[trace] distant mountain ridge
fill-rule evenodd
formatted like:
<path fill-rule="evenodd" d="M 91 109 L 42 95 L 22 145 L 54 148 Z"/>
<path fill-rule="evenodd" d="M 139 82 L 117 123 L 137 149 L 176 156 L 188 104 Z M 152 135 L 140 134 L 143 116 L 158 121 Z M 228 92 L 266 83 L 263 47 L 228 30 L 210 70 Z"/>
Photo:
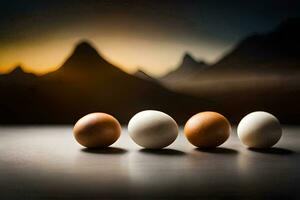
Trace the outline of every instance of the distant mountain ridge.
<path fill-rule="evenodd" d="M 300 39 L 300 18 L 292 18 L 282 22 L 277 28 L 272 31 L 268 33 L 262 34 L 257 34 L 250 36 L 243 40 L 230 52 L 224 57 L 220 60 L 214 65 L 210 67 L 211 70 L 216 68 L 224 70 L 254 70 L 258 70 L 262 68 L 265 70 L 278 70 L 299 69 L 300 61 L 300 45 L 299 47 Z"/>
<path fill-rule="evenodd" d="M 269 70 L 277 70 L 281 71 L 290 70 L 299 70 L 300 60 L 300 18 L 290 18 L 279 24 L 279 26 L 269 33 L 257 34 L 252 35 L 244 39 L 239 43 L 235 47 L 216 63 L 211 65 L 206 64 L 204 61 L 196 61 L 188 52 L 183 56 L 182 63 L 173 71 L 172 71 L 159 79 L 163 82 L 173 81 L 180 82 L 177 80 L 182 80 L 183 83 L 185 79 L 200 77 L 201 75 L 211 71 L 253 71 L 255 72 Z"/>
<path fill-rule="evenodd" d="M 194 70 L 192 69 L 199 70 L 203 69 L 208 65 L 203 61 L 197 61 L 193 58 L 191 54 L 187 52 L 187 53 L 184 54 L 181 65 L 177 68 L 179 69 L 183 69 L 190 70 L 188 69 Z"/>
<path fill-rule="evenodd" d="M 143 72 L 133 75 L 128 74 L 105 60 L 89 42 L 84 41 L 77 44 L 73 52 L 58 70 L 42 76 L 25 73 L 19 66 L 9 74 L 0 75 L 0 89 L 1 93 L 0 104 L 1 109 L 0 124 L 35 123 L 39 124 L 52 123 L 73 123 L 80 117 L 91 112 L 107 112 L 117 117 L 122 123 L 126 123 L 135 113 L 145 109 L 154 109 L 161 110 L 169 114 L 182 124 L 192 115 L 198 112 L 208 110 L 220 112 L 226 116 L 233 123 L 237 123 L 245 114 L 257 110 L 262 110 L 270 112 L 279 118 L 282 123 L 293 123 L 300 124 L 300 117 L 297 111 L 300 110 L 300 68 L 299 33 L 300 19 L 288 19 L 273 31 L 263 34 L 256 34 L 243 40 L 231 51 L 215 64 L 209 65 L 202 61 L 197 61 L 190 54 L 185 54 L 179 67 L 169 74 L 159 79 L 153 79 Z"/>
<path fill-rule="evenodd" d="M 93 112 L 107 112 L 117 117 L 122 123 L 126 123 L 135 113 L 145 109 L 155 109 L 164 111 L 170 114 L 180 122 L 185 121 L 188 116 L 195 112 L 194 109 L 214 108 L 207 102 L 191 96 L 169 91 L 157 83 L 139 78 L 126 73 L 108 62 L 100 55 L 90 43 L 85 41 L 77 44 L 72 53 L 58 70 L 42 76 L 37 76 L 26 73 L 19 67 L 12 71 L 12 73 L 0 76 L 0 89 L 2 98 L 0 100 L 1 111 L 0 120 L 0 124 L 37 123 L 73 123 L 79 118 L 86 114 Z"/>
<path fill-rule="evenodd" d="M 178 81 L 182 79 L 188 79 L 190 75 L 194 73 L 195 72 L 201 72 L 201 71 L 206 69 L 208 66 L 204 61 L 198 61 L 194 59 L 190 53 L 186 52 L 182 58 L 182 61 L 176 69 L 170 72 L 161 78 L 159 79 L 166 81 L 170 81 L 175 80 L 173 81 Z"/>
<path fill-rule="evenodd" d="M 215 64 L 209 65 L 204 68 L 191 67 L 186 71 L 186 67 L 180 67 L 161 78 L 159 80 L 164 86 L 174 91 L 181 92 L 198 97 L 212 99 L 217 102 L 219 107 L 232 115 L 237 115 L 255 110 L 264 110 L 269 111 L 278 116 L 284 122 L 295 122 L 300 123 L 300 117 L 294 110 L 300 110 L 299 102 L 300 98 L 300 18 L 293 18 L 282 22 L 277 28 L 270 32 L 261 34 L 255 34 L 246 38 L 239 43 L 229 52 Z M 187 73 L 178 73 L 183 70 Z"/>

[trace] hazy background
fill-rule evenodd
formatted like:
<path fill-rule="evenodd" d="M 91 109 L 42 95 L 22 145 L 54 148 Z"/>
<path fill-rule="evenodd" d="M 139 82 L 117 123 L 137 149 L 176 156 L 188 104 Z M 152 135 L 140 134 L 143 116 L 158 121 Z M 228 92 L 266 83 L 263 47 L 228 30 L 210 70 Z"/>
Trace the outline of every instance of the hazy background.
<path fill-rule="evenodd" d="M 0 63 L 1 115 L 0 124 L 37 123 L 72 123 L 81 116 L 90 112 L 100 111 L 114 114 L 125 124 L 134 113 L 144 109 L 158 109 L 169 113 L 182 123 L 190 116 L 200 111 L 212 110 L 222 113 L 236 124 L 246 113 L 257 110 L 264 110 L 275 114 L 283 123 L 300 123 L 299 109 L 300 91 L 300 68 L 299 29 L 300 1 L 216 1 L 212 0 L 196 1 L 189 0 L 157 1 L 136 0 L 126 1 L 107 0 L 97 1 L 88 0 L 84 1 L 73 0 L 49 1 L 11 1 L 0 1 Z"/>

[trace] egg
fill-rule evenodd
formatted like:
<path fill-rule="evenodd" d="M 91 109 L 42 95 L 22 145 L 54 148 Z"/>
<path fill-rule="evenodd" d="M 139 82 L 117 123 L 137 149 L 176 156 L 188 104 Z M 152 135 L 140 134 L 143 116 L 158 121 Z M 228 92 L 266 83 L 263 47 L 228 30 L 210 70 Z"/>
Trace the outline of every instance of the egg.
<path fill-rule="evenodd" d="M 73 129 L 74 136 L 78 143 L 85 147 L 92 148 L 98 147 L 101 148 L 107 147 L 114 143 L 120 136 L 121 132 L 121 126 L 117 119 L 110 115 L 105 113 L 92 113 L 85 116 L 78 120 Z"/>
<path fill-rule="evenodd" d="M 214 112 L 206 111 L 208 112 L 201 112 L 191 117 L 186 123 L 184 129 L 184 133 L 189 142 L 195 146 L 201 148 L 213 148 L 218 146 L 222 144 L 227 140 L 230 135 L 231 130 L 231 126 L 228 120 L 222 115 L 218 113 Z"/>
<path fill-rule="evenodd" d="M 171 144 L 177 138 L 178 134 L 178 128 L 177 124 L 173 118 L 166 114 L 162 112 L 153 110 L 145 110 L 134 115 L 130 120 L 128 126 L 128 132 L 133 141 L 137 144 L 145 148 L 152 149 L 160 149 L 165 147 Z"/>
<path fill-rule="evenodd" d="M 266 148 L 271 147 L 277 143 L 280 139 L 282 134 L 282 129 L 279 121 L 276 117 L 269 113 L 261 111 L 257 111 L 251 113 L 247 115 L 242 119 L 238 125 L 237 130 L 238 136 L 242 143 L 247 146 L 251 148 Z"/>

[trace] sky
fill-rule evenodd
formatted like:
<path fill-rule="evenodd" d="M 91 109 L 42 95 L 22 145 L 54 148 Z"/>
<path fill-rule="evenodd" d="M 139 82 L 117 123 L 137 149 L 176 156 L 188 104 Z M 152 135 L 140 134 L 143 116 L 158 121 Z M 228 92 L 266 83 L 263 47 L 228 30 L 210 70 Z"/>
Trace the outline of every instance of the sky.
<path fill-rule="evenodd" d="M 203 60 L 209 63 L 214 63 L 230 50 L 242 39 L 254 33 L 262 33 L 272 30 L 283 20 L 289 17 L 300 17 L 300 2 L 288 0 L 284 1 L 270 0 L 235 1 L 197 0 L 88 0 L 63 0 L 57 1 L 29 0 L 25 1 L 12 0 L 8 1 L 0 1 L 0 73 L 8 73 L 17 65 L 21 65 L 25 71 L 39 74 L 43 74 L 57 69 L 71 53 L 75 45 L 82 40 L 88 40 L 96 47 L 100 54 L 113 64 L 130 73 L 134 73 L 138 68 L 154 76 L 162 75 L 177 67 L 186 51 L 199 60 Z"/>

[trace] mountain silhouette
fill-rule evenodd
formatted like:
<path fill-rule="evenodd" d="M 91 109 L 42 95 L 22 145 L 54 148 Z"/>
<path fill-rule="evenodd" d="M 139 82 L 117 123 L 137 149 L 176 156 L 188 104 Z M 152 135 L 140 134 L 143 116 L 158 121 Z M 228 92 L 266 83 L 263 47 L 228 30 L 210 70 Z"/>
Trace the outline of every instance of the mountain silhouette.
<path fill-rule="evenodd" d="M 180 80 L 188 79 L 190 75 L 194 73 L 195 72 L 199 72 L 205 69 L 208 65 L 203 61 L 198 61 L 193 58 L 189 52 L 185 53 L 182 59 L 182 61 L 176 69 L 170 72 L 166 75 L 160 78 L 162 80 L 167 82 L 170 81 L 174 81 L 178 82 Z"/>
<path fill-rule="evenodd" d="M 24 72 L 24 71 L 20 65 L 18 65 L 8 74 L 10 75 L 4 74 L 0 75 L 0 84 L 4 85 L 8 87 L 12 85 L 14 85 L 18 84 L 26 86 L 28 85 L 32 85 L 35 80 L 37 77 L 37 76 L 31 73 L 28 73 Z"/>
<path fill-rule="evenodd" d="M 198 70 L 202 69 L 206 67 L 206 63 L 203 61 L 196 61 L 192 56 L 190 53 L 185 53 L 183 57 L 181 65 L 177 68 L 180 70 L 194 70 L 192 69 Z"/>
<path fill-rule="evenodd" d="M 71 55 L 65 62 L 61 68 L 59 72 L 64 72 L 61 70 L 69 70 L 67 69 L 73 70 L 77 69 L 85 71 L 85 70 L 89 70 L 94 69 L 99 70 L 98 66 L 101 66 L 101 70 L 103 70 L 107 69 L 112 66 L 98 53 L 94 46 L 87 41 L 82 41 L 77 44 L 76 44 L 73 52 Z"/>
<path fill-rule="evenodd" d="M 11 76 L 23 76 L 25 72 L 24 71 L 20 65 L 17 66 L 10 72 Z"/>
<path fill-rule="evenodd" d="M 206 101 L 187 95 L 177 93 L 168 90 L 157 83 L 139 78 L 126 73 L 108 62 L 101 56 L 89 42 L 85 41 L 77 44 L 73 51 L 58 70 L 42 76 L 36 76 L 23 72 L 20 67 L 16 68 L 12 73 L 0 76 L 0 86 L 2 97 L 0 101 L 1 110 L 0 123 L 4 124 L 11 123 L 73 123 L 84 115 L 93 112 L 107 112 L 117 117 L 122 123 L 126 123 L 135 113 L 145 109 L 155 109 L 164 111 L 170 114 L 179 122 L 184 122 L 188 117 L 196 112 L 195 110 L 209 109 L 214 109 L 213 105 Z M 18 76 L 16 81 L 12 77 Z"/>
<path fill-rule="evenodd" d="M 300 99 L 300 48 L 299 44 L 300 40 L 300 18 L 286 19 L 274 30 L 267 33 L 259 34 L 255 34 L 246 38 L 239 43 L 221 59 L 217 63 L 201 68 L 193 68 L 183 75 L 174 76 L 174 71 L 159 79 L 162 84 L 173 91 L 181 92 L 198 97 L 203 98 L 213 99 L 218 106 L 218 109 L 231 116 L 237 120 L 249 112 L 256 110 L 263 110 L 268 111 L 278 116 L 281 121 L 287 123 L 300 123 L 300 116 L 294 111 L 300 109 L 299 103 Z M 178 68 L 176 73 L 182 68 Z"/>
<path fill-rule="evenodd" d="M 0 104 L 1 109 L 0 124 L 35 123 L 39 124 L 52 123 L 73 123 L 79 118 L 86 114 L 93 112 L 107 112 L 117 117 L 122 123 L 126 123 L 137 112 L 147 109 L 161 110 L 171 115 L 180 123 L 185 122 L 191 115 L 201 111 L 209 110 L 221 112 L 232 122 L 236 124 L 247 113 L 257 110 L 262 110 L 270 112 L 277 116 L 282 123 L 300 123 L 300 117 L 297 111 L 300 110 L 300 79 L 299 18 L 285 20 L 277 28 L 270 32 L 262 34 L 255 34 L 246 38 L 239 43 L 219 61 L 212 65 L 208 65 L 201 61 L 197 61 L 188 53 L 183 56 L 180 66 L 165 76 L 157 80 L 142 78 L 137 75 L 130 75 L 110 63 L 87 41 L 83 41 L 77 44 L 73 51 L 58 70 L 42 76 L 37 76 L 23 71 L 21 66 L 16 67 L 11 73 L 0 75 L 0 89 L 1 93 Z"/>
<path fill-rule="evenodd" d="M 299 47 L 300 39 L 300 18 L 293 18 L 283 21 L 274 31 L 264 34 L 255 34 L 247 38 L 242 41 L 230 52 L 222 59 L 217 63 L 209 68 L 212 70 L 240 70 L 247 71 L 260 70 L 264 71 L 269 70 L 273 71 L 276 70 L 282 71 L 291 70 L 299 70 L 300 60 L 300 45 Z"/>
<path fill-rule="evenodd" d="M 186 84 L 190 84 L 194 77 L 197 77 L 197 74 L 201 73 L 209 66 L 203 61 L 198 61 L 192 57 L 191 53 L 186 52 L 183 56 L 181 62 L 177 68 L 162 77 L 159 78 L 159 82 L 166 86 L 168 88 L 172 90 L 182 92 L 182 90 L 184 90 Z"/>
<path fill-rule="evenodd" d="M 252 72 L 256 73 L 261 72 L 277 71 L 282 72 L 300 70 L 300 45 L 298 45 L 300 42 L 300 18 L 290 18 L 280 23 L 276 29 L 268 33 L 262 34 L 254 34 L 240 41 L 233 50 L 228 53 L 216 63 L 211 65 L 208 65 L 201 61 L 197 63 L 187 52 L 183 57 L 181 65 L 177 68 L 161 78 L 161 80 L 169 80 L 169 77 L 176 76 L 181 76 L 184 74 L 187 78 L 191 78 L 190 75 L 194 78 L 212 73 L 223 71 L 224 72 L 233 72 L 235 73 L 239 71 L 244 72 Z"/>

